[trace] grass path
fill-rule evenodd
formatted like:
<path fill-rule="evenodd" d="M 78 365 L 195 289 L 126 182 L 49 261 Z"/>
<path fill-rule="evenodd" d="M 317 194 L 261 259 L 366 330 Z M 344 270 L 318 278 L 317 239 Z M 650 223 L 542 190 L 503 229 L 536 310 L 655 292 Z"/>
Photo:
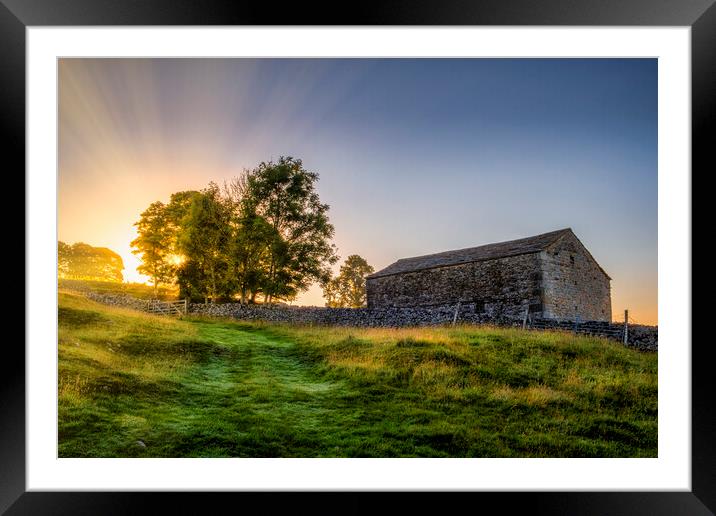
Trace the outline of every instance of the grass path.
<path fill-rule="evenodd" d="M 213 347 L 198 364 L 174 375 L 171 382 L 158 391 L 142 393 L 140 388 L 98 397 L 98 413 L 105 417 L 112 414 L 111 422 L 100 423 L 97 417 L 88 418 L 98 424 L 93 432 L 83 431 L 84 438 L 80 440 L 94 457 L 99 447 L 110 456 L 260 457 L 313 455 L 322 445 L 321 440 L 331 423 L 331 395 L 341 387 L 341 382 L 319 379 L 313 367 L 292 352 L 293 344 L 256 332 L 210 323 L 198 323 L 198 336 Z M 60 456 L 84 456 L 77 446 L 64 446 L 60 444 Z M 78 407 L 78 419 L 87 422 L 86 406 Z"/>
<path fill-rule="evenodd" d="M 217 419 L 228 417 L 235 424 L 226 429 L 232 436 L 227 446 L 240 456 L 242 448 L 246 447 L 246 456 L 281 456 L 310 453 L 312 448 L 319 448 L 327 426 L 331 426 L 333 396 L 344 388 L 342 382 L 320 379 L 313 365 L 301 359 L 295 351 L 295 345 L 258 331 L 243 330 L 218 324 L 199 323 L 199 334 L 225 349 L 225 354 L 215 356 L 186 383 L 188 390 L 183 394 L 194 403 L 193 410 L 200 410 Z"/>

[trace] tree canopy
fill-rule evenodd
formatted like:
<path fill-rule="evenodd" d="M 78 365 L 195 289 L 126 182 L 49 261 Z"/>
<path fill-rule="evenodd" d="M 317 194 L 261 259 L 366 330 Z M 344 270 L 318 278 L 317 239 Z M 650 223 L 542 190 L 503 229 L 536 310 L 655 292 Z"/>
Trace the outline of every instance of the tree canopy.
<path fill-rule="evenodd" d="M 70 245 L 58 240 L 58 274 L 60 278 L 108 281 L 123 281 L 122 271 L 124 266 L 121 256 L 108 248 L 96 247 L 80 242 Z"/>
<path fill-rule="evenodd" d="M 167 204 L 156 202 L 151 204 L 137 222 L 138 236 L 132 243 L 133 251 L 142 257 L 142 272 L 150 276 L 154 283 L 177 282 L 181 295 L 195 300 L 216 301 L 220 299 L 237 298 L 243 303 L 256 302 L 258 296 L 268 303 L 278 300 L 292 300 L 314 282 L 326 282 L 330 277 L 330 266 L 338 260 L 332 240 L 334 229 L 328 218 L 329 206 L 321 202 L 316 187 L 319 175 L 305 169 L 301 160 L 283 156 L 276 162 L 264 162 L 224 184 L 222 188 L 212 182 L 202 191 L 176 192 Z"/>
<path fill-rule="evenodd" d="M 177 244 L 178 251 L 183 255 L 184 263 L 178 267 L 180 291 L 189 297 L 197 297 L 197 294 L 214 301 L 230 293 L 230 283 L 228 250 L 231 239 L 231 215 L 217 185 L 210 182 L 209 187 L 193 197 L 187 211 L 181 221 Z"/>
<path fill-rule="evenodd" d="M 137 271 L 150 277 L 152 281 L 156 295 L 158 286 L 162 283 L 166 284 L 172 282 L 175 274 L 175 264 L 171 261 L 174 254 L 166 207 L 162 202 L 154 202 L 141 214 L 141 218 L 136 224 L 139 236 L 131 242 L 134 254 L 140 255 L 142 263 L 137 267 Z"/>
<path fill-rule="evenodd" d="M 356 255 L 350 255 L 341 267 L 338 276 L 324 283 L 323 288 L 324 297 L 326 300 L 326 307 L 360 308 L 366 306 L 366 277 L 375 271 L 362 256 Z"/>
<path fill-rule="evenodd" d="M 313 281 L 326 281 L 330 276 L 330 267 L 337 259 L 335 248 L 331 242 L 335 228 L 330 224 L 327 214 L 329 206 L 320 202 L 315 186 L 318 179 L 318 174 L 304 170 L 301 160 L 281 157 L 277 163 L 262 163 L 255 169 L 247 174 L 246 188 L 242 209 L 243 215 L 250 217 L 261 217 L 273 230 L 273 234 L 267 235 L 268 262 L 263 289 L 269 303 L 273 298 L 292 299 L 300 292 L 306 290 Z"/>

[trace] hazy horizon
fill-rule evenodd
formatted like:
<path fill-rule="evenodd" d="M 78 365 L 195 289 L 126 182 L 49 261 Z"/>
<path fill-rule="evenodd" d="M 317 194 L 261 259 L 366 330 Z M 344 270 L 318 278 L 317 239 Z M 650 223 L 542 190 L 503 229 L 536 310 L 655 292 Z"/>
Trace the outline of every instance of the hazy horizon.
<path fill-rule="evenodd" d="M 322 201 L 327 203 L 341 261 L 351 254 L 359 254 L 378 270 L 401 258 L 520 238 L 570 227 L 612 279 L 612 312 L 617 320 L 627 307 L 634 322 L 657 324 L 657 59 L 59 59 L 59 131 L 58 240 L 111 248 L 123 257 L 125 281 L 144 281 L 134 268 L 140 263 L 129 247 L 139 215 L 153 200 L 167 201 L 172 192 L 205 188 L 210 181 L 220 183 L 261 162 L 289 155 L 303 160 L 305 168 L 319 173 L 317 188 Z M 292 303 L 323 306 L 320 289 L 315 286 Z"/>

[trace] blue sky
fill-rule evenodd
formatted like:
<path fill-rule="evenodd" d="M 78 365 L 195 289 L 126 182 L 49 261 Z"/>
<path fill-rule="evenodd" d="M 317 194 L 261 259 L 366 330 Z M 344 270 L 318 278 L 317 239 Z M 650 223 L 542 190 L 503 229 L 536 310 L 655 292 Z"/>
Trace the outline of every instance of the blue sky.
<path fill-rule="evenodd" d="M 612 278 L 613 310 L 617 315 L 626 307 L 641 322 L 657 321 L 657 59 L 73 59 L 60 62 L 59 239 L 109 246 L 122 254 L 130 270 L 137 264 L 128 247 L 139 213 L 153 200 L 166 200 L 173 191 L 204 187 L 209 180 L 220 182 L 263 161 L 285 155 L 301 158 L 306 167 L 320 174 L 319 195 L 329 206 L 340 255 L 360 254 L 379 270 L 399 258 L 507 240 L 570 226 Z M 319 289 L 314 288 L 296 301 L 300 304 L 323 304 Z M 127 270 L 127 279 L 136 278 L 136 272 Z"/>

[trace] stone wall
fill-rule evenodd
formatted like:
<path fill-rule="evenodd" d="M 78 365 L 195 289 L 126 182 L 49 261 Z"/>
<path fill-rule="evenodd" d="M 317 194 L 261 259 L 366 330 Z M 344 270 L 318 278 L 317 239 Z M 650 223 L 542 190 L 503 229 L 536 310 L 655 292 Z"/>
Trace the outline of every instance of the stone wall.
<path fill-rule="evenodd" d="M 88 298 L 101 303 L 106 304 L 134 309 L 137 310 L 146 311 L 148 306 L 148 301 L 136 298 L 132 296 L 124 294 L 102 293 L 89 290 L 81 291 L 79 292 Z"/>
<path fill-rule="evenodd" d="M 532 329 L 553 330 L 558 330 L 587 335 L 604 337 L 623 342 L 624 338 L 624 324 L 604 321 L 582 321 L 578 322 L 566 320 L 537 318 L 529 321 L 527 327 Z M 658 351 L 658 326 L 634 325 L 629 324 L 627 335 L 628 339 L 627 346 L 646 351 Z"/>
<path fill-rule="evenodd" d="M 312 307 L 292 307 L 280 306 L 268 307 L 251 305 L 247 306 L 236 303 L 201 304 L 192 303 L 187 306 L 191 314 L 215 317 L 224 317 L 247 321 L 262 321 L 273 323 L 367 327 L 393 327 L 449 325 L 454 321 L 457 307 L 448 305 L 428 307 L 363 309 Z M 478 313 L 473 303 L 460 304 L 457 316 L 457 323 L 489 324 L 521 327 L 523 322 L 522 318 L 495 316 L 485 313 Z M 658 327 L 630 325 L 628 334 L 629 340 L 628 345 L 639 349 L 656 351 L 658 347 Z M 578 333 L 607 337 L 619 341 L 623 340 L 623 324 L 595 321 L 579 322 L 577 329 Z M 91 299 L 106 304 L 142 310 L 146 310 L 148 305 L 147 301 L 120 294 L 103 294 L 92 292 L 84 292 Z M 571 332 L 575 329 L 574 321 L 537 318 L 531 318 L 527 326 L 537 329 L 561 330 Z"/>
<path fill-rule="evenodd" d="M 464 305 L 473 305 L 477 315 L 485 314 L 491 317 L 519 317 L 524 314 L 526 306 L 531 306 L 532 312 L 537 313 L 542 310 L 541 289 L 541 267 L 540 258 L 537 253 L 509 257 L 429 269 L 367 279 L 367 299 L 369 308 L 405 307 L 423 307 L 449 305 L 453 306 L 459 301 Z"/>
<path fill-rule="evenodd" d="M 590 254 L 573 234 L 567 233 L 546 250 L 540 253 L 542 268 L 542 284 L 544 291 L 544 307 L 543 316 L 547 318 L 566 319 L 575 320 L 577 315 L 581 320 L 604 321 L 611 321 L 610 280 L 596 263 Z"/>
<path fill-rule="evenodd" d="M 275 323 L 306 324 L 333 326 L 382 327 L 429 326 L 452 324 L 457 310 L 457 323 L 488 324 L 521 327 L 523 323 L 523 318 L 506 317 L 495 317 L 485 313 L 476 313 L 474 305 L 469 303 L 458 306 L 448 306 L 363 309 L 312 307 L 278 307 L 246 306 L 235 303 L 225 304 L 189 304 L 190 313 L 215 317 L 227 317 L 249 321 L 263 321 Z M 574 321 L 540 318 L 530 318 L 527 327 L 531 329 L 556 330 L 610 338 L 622 342 L 624 324 L 599 321 L 582 321 L 575 326 Z M 629 325 L 628 345 L 642 350 L 656 351 L 658 347 L 658 327 Z"/>
<path fill-rule="evenodd" d="M 189 312 L 194 314 L 221 317 L 228 317 L 250 321 L 261 321 L 281 323 L 368 327 L 393 327 L 435 325 L 451 323 L 455 316 L 456 306 L 369 309 L 364 308 L 291 307 L 281 306 L 267 307 L 234 303 L 218 304 L 207 304 L 198 303 L 189 305 Z M 474 308 L 468 305 L 461 305 L 458 318 L 465 322 L 469 318 L 471 322 L 488 322 L 492 319 L 486 314 L 474 314 Z"/>

